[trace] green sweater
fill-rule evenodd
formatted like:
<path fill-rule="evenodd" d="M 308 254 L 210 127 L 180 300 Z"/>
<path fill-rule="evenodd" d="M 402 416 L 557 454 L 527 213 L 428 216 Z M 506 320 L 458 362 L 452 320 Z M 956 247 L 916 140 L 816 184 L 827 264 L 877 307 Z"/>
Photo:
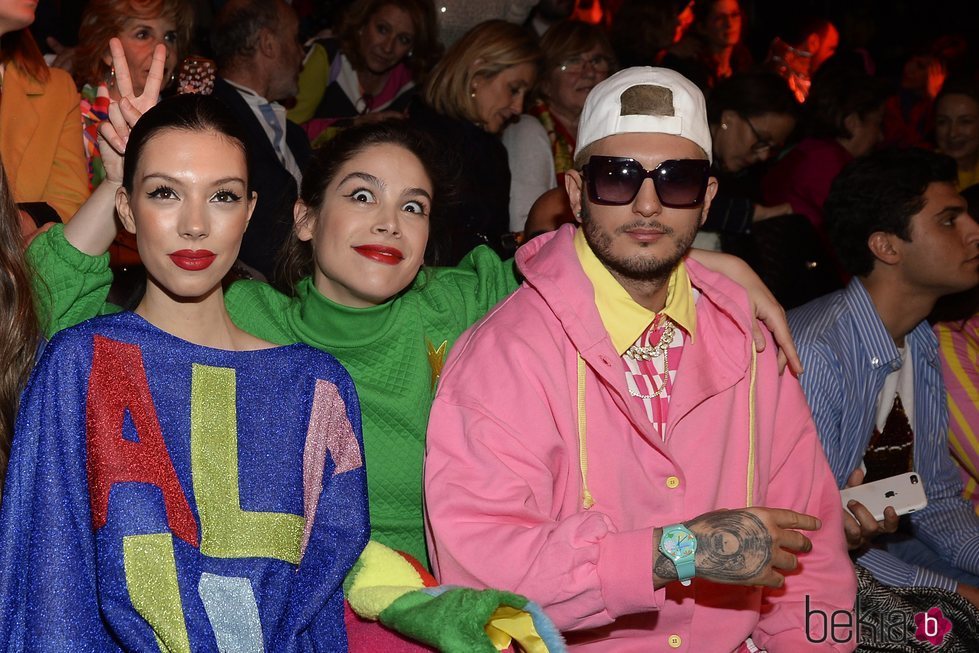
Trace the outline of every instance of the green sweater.
<path fill-rule="evenodd" d="M 333 355 L 345 366 L 355 383 L 362 409 L 372 537 L 385 545 L 408 552 L 427 565 L 422 506 L 423 464 L 427 423 L 440 365 L 458 336 L 517 286 L 512 261 L 503 262 L 488 247 L 478 247 L 456 267 L 423 271 L 409 290 L 380 306 L 363 309 L 340 306 L 321 295 L 308 277 L 298 284 L 296 297 L 288 297 L 262 282 L 242 280 L 231 285 L 224 297 L 234 324 L 256 336 L 279 345 L 302 341 Z M 107 255 L 96 257 L 83 254 L 65 240 L 62 227 L 57 226 L 33 240 L 27 255 L 39 278 L 36 290 L 43 327 L 47 336 L 96 315 L 120 310 L 104 302 L 112 279 Z"/>

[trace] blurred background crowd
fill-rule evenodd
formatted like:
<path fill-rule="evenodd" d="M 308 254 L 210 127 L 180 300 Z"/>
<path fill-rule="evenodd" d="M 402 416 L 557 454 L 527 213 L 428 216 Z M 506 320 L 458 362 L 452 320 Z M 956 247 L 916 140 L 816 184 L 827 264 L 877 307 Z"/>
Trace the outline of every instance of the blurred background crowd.
<path fill-rule="evenodd" d="M 676 69 L 700 86 L 707 96 L 720 194 L 696 244 L 743 256 L 789 308 L 846 283 L 822 226 L 822 204 L 836 173 L 853 158 L 887 145 L 915 145 L 947 153 L 957 160 L 962 190 L 979 179 L 979 92 L 976 81 L 976 6 L 963 2 L 710 0 L 489 0 L 478 2 L 415 0 L 361 0 L 250 2 L 238 0 L 47 0 L 38 4 L 31 20 L 4 20 L 3 55 L 8 70 L 0 112 L 0 147 L 26 232 L 51 220 L 67 220 L 103 177 L 96 131 L 116 90 L 106 44 L 113 35 L 122 37 L 137 92 L 145 81 L 154 44 L 168 45 L 165 93 L 210 92 L 224 99 L 249 127 L 259 178 L 259 207 L 243 246 L 237 274 L 275 281 L 275 255 L 291 229 L 291 210 L 309 153 L 348 125 L 391 118 L 413 121 L 439 140 L 452 174 L 453 201 L 445 203 L 427 255 L 429 264 L 455 264 L 474 246 L 485 242 L 505 256 L 530 237 L 572 220 L 563 188 L 584 99 L 595 84 L 624 66 L 657 65 Z M 117 279 L 113 297 L 123 303 L 139 295 L 139 259 L 131 236 L 121 233 L 111 252 Z M 17 103 L 29 99 L 38 118 L 24 130 Z M 74 89 L 80 93 L 80 116 L 71 116 Z M 24 92 L 13 90 L 20 70 L 26 75 Z M 20 165 L 28 148 L 33 152 L 30 170 Z"/>

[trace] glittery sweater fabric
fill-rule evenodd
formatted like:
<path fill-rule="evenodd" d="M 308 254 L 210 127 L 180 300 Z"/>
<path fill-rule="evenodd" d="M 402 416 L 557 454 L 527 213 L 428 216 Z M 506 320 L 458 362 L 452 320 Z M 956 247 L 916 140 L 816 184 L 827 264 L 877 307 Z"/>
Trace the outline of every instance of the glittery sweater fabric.
<path fill-rule="evenodd" d="M 488 247 L 478 247 L 456 267 L 423 271 L 407 291 L 380 306 L 360 310 L 339 305 L 323 297 L 308 278 L 298 284 L 296 297 L 287 297 L 263 282 L 237 281 L 226 292 L 226 304 L 235 324 L 254 335 L 279 344 L 303 342 L 334 355 L 353 377 L 363 412 L 363 429 L 367 463 L 372 538 L 394 549 L 405 551 L 427 565 L 422 503 L 422 468 L 428 417 L 441 364 L 459 335 L 518 285 L 511 260 L 503 263 Z M 111 277 L 105 258 L 87 256 L 68 244 L 59 225 L 34 239 L 27 253 L 40 281 L 37 287 L 42 321 L 48 334 L 97 314 L 116 309 L 104 303 Z"/>
<path fill-rule="evenodd" d="M 347 651 L 341 583 L 370 537 L 358 400 L 350 377 L 334 358 L 303 344 L 251 351 L 221 351 L 182 341 L 129 312 L 97 318 L 57 334 L 47 346 L 23 395 L 0 517 L 0 647 L 5 651 Z"/>

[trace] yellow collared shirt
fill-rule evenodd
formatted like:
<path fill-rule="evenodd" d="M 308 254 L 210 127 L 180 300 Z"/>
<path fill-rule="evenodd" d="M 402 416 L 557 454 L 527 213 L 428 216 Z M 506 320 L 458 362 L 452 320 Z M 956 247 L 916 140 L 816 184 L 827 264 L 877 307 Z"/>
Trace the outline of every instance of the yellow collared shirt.
<path fill-rule="evenodd" d="M 584 271 L 594 287 L 596 306 L 606 329 L 618 354 L 622 355 L 646 330 L 657 314 L 638 304 L 612 275 L 596 256 L 585 239 L 583 231 L 579 228 L 574 237 L 575 250 Z M 669 277 L 667 297 L 662 313 L 666 315 L 684 330 L 692 343 L 696 328 L 696 310 L 693 289 L 682 259 Z"/>

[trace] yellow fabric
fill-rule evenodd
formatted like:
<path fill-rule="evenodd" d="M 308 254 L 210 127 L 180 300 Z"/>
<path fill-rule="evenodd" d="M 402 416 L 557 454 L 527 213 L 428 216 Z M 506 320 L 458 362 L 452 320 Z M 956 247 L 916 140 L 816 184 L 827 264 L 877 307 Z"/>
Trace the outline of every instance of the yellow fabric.
<path fill-rule="evenodd" d="M 287 118 L 298 124 L 303 124 L 313 118 L 328 85 L 331 63 L 326 50 L 321 44 L 317 43 L 312 46 L 306 58 L 298 82 L 298 92 L 295 98 L 295 105 L 287 111 Z"/>
<path fill-rule="evenodd" d="M 586 410 L 585 393 L 586 389 L 585 370 L 585 362 L 579 353 L 577 357 L 577 371 L 578 391 L 577 396 L 579 460 L 579 464 L 582 481 L 582 509 L 590 509 L 595 503 L 588 487 L 587 476 L 588 463 L 586 441 Z"/>
<path fill-rule="evenodd" d="M 979 514 L 979 439 L 979 383 L 976 379 L 979 365 L 979 331 L 971 326 L 976 320 L 971 320 L 962 327 L 961 335 L 956 333 L 960 328 L 941 323 L 936 326 L 946 388 L 949 412 L 949 442 L 953 457 L 963 472 L 964 482 L 963 496 L 974 505 L 975 512 Z M 956 343 L 957 335 L 963 342 L 961 349 Z"/>
<path fill-rule="evenodd" d="M 584 237 L 580 228 L 574 236 L 575 251 L 586 275 L 592 283 L 595 291 L 595 302 L 604 325 L 617 352 L 621 355 L 642 335 L 656 316 L 655 312 L 649 310 L 635 302 L 628 293 L 594 254 Z M 681 327 L 692 341 L 696 330 L 696 311 L 692 287 L 683 261 L 681 261 L 670 275 L 666 301 L 662 312 Z"/>
<path fill-rule="evenodd" d="M 401 597 L 409 593 L 416 591 L 420 588 L 403 586 L 381 586 L 357 589 L 357 591 L 351 591 L 347 598 L 352 610 L 362 618 L 375 621 L 379 619 L 379 615 Z"/>
<path fill-rule="evenodd" d="M 184 618 L 183 609 L 178 583 L 174 551 L 170 532 L 153 534 L 123 536 L 123 560 L 128 593 L 134 609 L 150 626 L 154 633 L 159 650 L 163 653 L 190 653 L 191 649 Z"/>
<path fill-rule="evenodd" d="M 749 392 L 749 443 L 747 472 L 746 507 L 752 507 L 754 503 L 755 463 L 756 455 L 756 421 L 755 408 L 756 404 L 757 352 L 755 348 L 751 346 L 751 362 Z"/>
<path fill-rule="evenodd" d="M 66 223 L 89 196 L 87 164 L 83 146 L 80 97 L 70 76 L 62 69 L 50 69 L 51 78 L 43 85 L 14 64 L 9 63 L 5 69 L 0 107 L 0 155 L 16 202 L 47 202 Z"/>
<path fill-rule="evenodd" d="M 376 620 L 381 612 L 397 599 L 410 592 L 423 588 L 423 583 L 416 570 L 397 551 L 371 539 L 360 556 L 362 564 L 350 587 L 346 598 L 354 612 L 365 618 Z"/>
<path fill-rule="evenodd" d="M 437 350 L 430 340 L 426 339 L 427 353 L 431 369 L 431 390 L 434 392 L 437 383 L 440 377 L 445 362 L 446 356 L 447 340 L 443 340 Z"/>
<path fill-rule="evenodd" d="M 963 190 L 974 184 L 979 183 L 979 161 L 971 170 L 958 170 L 958 190 Z"/>
<path fill-rule="evenodd" d="M 547 653 L 548 649 L 545 643 L 537 632 L 530 614 L 524 611 L 508 606 L 501 606 L 494 612 L 484 630 L 495 647 L 501 651 L 509 647 L 514 639 L 526 653 Z"/>

